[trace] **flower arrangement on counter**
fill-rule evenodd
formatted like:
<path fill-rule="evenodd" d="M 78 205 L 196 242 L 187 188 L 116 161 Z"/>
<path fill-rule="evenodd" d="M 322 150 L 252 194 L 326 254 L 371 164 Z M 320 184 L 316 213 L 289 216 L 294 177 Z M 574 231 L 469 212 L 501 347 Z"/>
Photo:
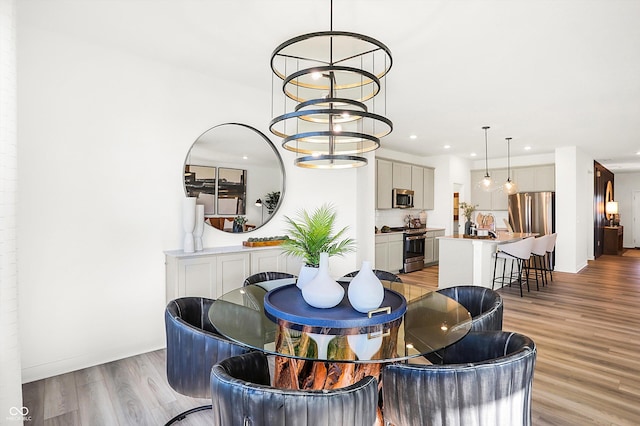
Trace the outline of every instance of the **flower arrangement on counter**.
<path fill-rule="evenodd" d="M 479 205 L 474 205 L 470 203 L 465 202 L 461 202 L 463 203 L 460 203 L 459 208 L 462 212 L 465 217 L 467 222 L 473 221 L 472 220 L 472 215 L 478 206 Z"/>

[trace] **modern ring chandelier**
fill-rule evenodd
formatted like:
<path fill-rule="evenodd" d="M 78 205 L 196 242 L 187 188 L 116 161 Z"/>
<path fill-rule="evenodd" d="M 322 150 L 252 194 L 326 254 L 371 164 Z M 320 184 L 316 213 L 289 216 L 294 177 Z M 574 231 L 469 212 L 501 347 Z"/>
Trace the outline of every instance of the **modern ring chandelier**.
<path fill-rule="evenodd" d="M 294 161 L 297 166 L 309 168 L 341 168 L 358 167 L 367 164 L 367 159 L 361 154 L 378 149 L 381 139 L 393 130 L 392 122 L 376 111 L 381 109 L 386 113 L 386 85 L 381 84 L 392 65 L 392 58 L 389 49 L 381 42 L 365 35 L 341 31 L 333 31 L 333 1 L 331 1 L 330 31 L 309 33 L 292 38 L 279 45 L 273 52 L 271 57 L 272 79 L 282 83 L 282 105 L 275 105 L 272 83 L 272 116 L 282 109 L 281 114 L 274 117 L 270 123 L 270 131 L 282 139 L 282 147 L 299 155 Z M 377 101 L 373 98 L 382 93 L 382 101 Z"/>

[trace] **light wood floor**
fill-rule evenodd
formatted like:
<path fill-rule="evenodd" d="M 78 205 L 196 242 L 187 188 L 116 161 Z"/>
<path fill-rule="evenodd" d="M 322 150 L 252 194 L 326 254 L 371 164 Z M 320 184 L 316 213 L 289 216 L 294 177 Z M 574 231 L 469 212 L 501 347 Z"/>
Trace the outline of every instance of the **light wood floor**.
<path fill-rule="evenodd" d="M 534 425 L 640 425 L 640 258 L 633 256 L 605 256 L 593 261 L 579 274 L 554 273 L 554 281 L 548 286 L 520 297 L 516 287 L 500 289 L 504 299 L 504 329 L 523 333 L 534 340 L 539 350 L 534 378 L 532 411 Z M 31 425 L 160 425 L 179 412 L 208 402 L 185 397 L 173 391 L 167 384 L 164 369 L 164 351 L 157 351 L 23 385 L 24 402 L 32 417 Z M 437 266 L 402 276 L 405 281 L 437 289 Z M 191 426 L 209 424 L 207 412 L 192 414 L 178 425 Z"/>

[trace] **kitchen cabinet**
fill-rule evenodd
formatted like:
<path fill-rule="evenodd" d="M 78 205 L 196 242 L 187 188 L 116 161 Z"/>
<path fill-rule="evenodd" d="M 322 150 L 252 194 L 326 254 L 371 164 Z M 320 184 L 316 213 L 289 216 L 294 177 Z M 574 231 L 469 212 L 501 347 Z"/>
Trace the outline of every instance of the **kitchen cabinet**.
<path fill-rule="evenodd" d="M 435 264 L 439 262 L 439 241 L 436 237 L 445 236 L 445 230 L 434 230 L 428 231 L 425 235 L 425 257 L 424 261 L 425 265 L 431 265 Z"/>
<path fill-rule="evenodd" d="M 411 189 L 412 185 L 412 167 L 410 164 L 393 162 L 392 173 L 392 181 L 393 188 L 406 189 Z"/>
<path fill-rule="evenodd" d="M 423 185 L 424 194 L 423 197 L 423 204 L 422 208 L 425 210 L 434 210 L 434 203 L 435 183 L 434 179 L 435 175 L 435 170 L 432 168 L 424 168 Z"/>
<path fill-rule="evenodd" d="M 414 191 L 414 208 L 419 209 L 423 209 L 424 201 L 424 168 L 419 166 L 411 166 L 411 181 L 412 183 L 410 189 Z"/>
<path fill-rule="evenodd" d="M 376 205 L 377 209 L 391 209 L 392 207 L 393 172 L 393 164 L 391 161 L 380 159 L 376 159 Z"/>
<path fill-rule="evenodd" d="M 388 234 L 377 234 L 375 237 L 375 269 L 383 270 L 395 273 L 403 269 L 403 253 L 404 237 L 402 233 L 392 233 Z"/>
<path fill-rule="evenodd" d="M 508 173 L 507 169 L 496 169 L 490 170 L 490 174 L 495 183 L 496 189 L 495 191 L 486 192 L 480 189 L 477 184 L 485 175 L 485 170 L 472 170 L 470 173 L 471 195 L 471 203 L 478 205 L 477 210 L 481 211 L 502 210 L 508 210 L 508 195 L 503 192 L 501 187 L 506 181 L 508 177 Z M 518 192 L 526 192 L 555 191 L 555 165 L 542 165 L 544 166 L 520 167 L 511 169 L 511 178 L 516 183 Z"/>
<path fill-rule="evenodd" d="M 518 188 L 518 192 L 552 191 L 555 191 L 555 165 L 541 165 L 543 166 L 521 167 L 512 169 L 512 177 Z"/>
<path fill-rule="evenodd" d="M 392 209 L 392 192 L 393 188 L 406 189 L 410 189 L 414 191 L 414 209 L 434 210 L 434 178 L 435 172 L 433 168 L 419 166 L 414 164 L 404 163 L 383 159 L 376 159 L 376 209 Z"/>
<path fill-rule="evenodd" d="M 282 255 L 282 250 L 278 248 L 266 248 L 250 249 L 240 246 L 205 249 L 201 252 L 185 253 L 181 250 L 165 251 L 166 294 L 167 302 L 179 297 L 194 296 L 206 297 L 214 299 L 231 290 L 242 286 L 245 278 L 258 272 L 275 271 L 288 272 L 297 275 L 302 264 L 300 259 Z"/>

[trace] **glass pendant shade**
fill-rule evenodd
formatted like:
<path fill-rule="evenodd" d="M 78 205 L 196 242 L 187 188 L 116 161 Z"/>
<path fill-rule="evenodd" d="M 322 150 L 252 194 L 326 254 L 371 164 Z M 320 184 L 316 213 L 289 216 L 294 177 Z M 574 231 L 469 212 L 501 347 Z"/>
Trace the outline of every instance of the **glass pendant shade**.
<path fill-rule="evenodd" d="M 357 167 L 367 164 L 367 159 L 361 156 L 380 147 L 380 139 L 390 133 L 393 128 L 392 122 L 378 111 L 386 109 L 384 78 L 391 68 L 392 60 L 390 51 L 384 44 L 368 36 L 344 31 L 333 31 L 333 22 L 330 31 L 309 33 L 292 38 L 279 45 L 271 55 L 271 66 L 274 78 L 281 86 L 283 96 L 277 98 L 272 93 L 272 106 L 275 116 L 270 123 L 269 131 L 282 139 L 282 148 L 299 154 L 294 163 L 300 167 L 315 168 L 336 168 Z"/>
<path fill-rule="evenodd" d="M 485 133 L 485 174 L 483 178 L 477 183 L 477 187 L 486 192 L 494 191 L 496 189 L 494 180 L 491 178 L 488 167 L 488 149 L 487 130 L 491 127 L 487 126 L 482 127 Z"/>
<path fill-rule="evenodd" d="M 517 193 L 517 185 L 513 180 L 512 182 L 510 171 L 510 142 L 513 138 L 509 137 L 504 139 L 508 140 L 507 141 L 508 149 L 508 176 L 507 180 L 503 185 L 502 189 L 505 194 L 509 195 Z"/>

